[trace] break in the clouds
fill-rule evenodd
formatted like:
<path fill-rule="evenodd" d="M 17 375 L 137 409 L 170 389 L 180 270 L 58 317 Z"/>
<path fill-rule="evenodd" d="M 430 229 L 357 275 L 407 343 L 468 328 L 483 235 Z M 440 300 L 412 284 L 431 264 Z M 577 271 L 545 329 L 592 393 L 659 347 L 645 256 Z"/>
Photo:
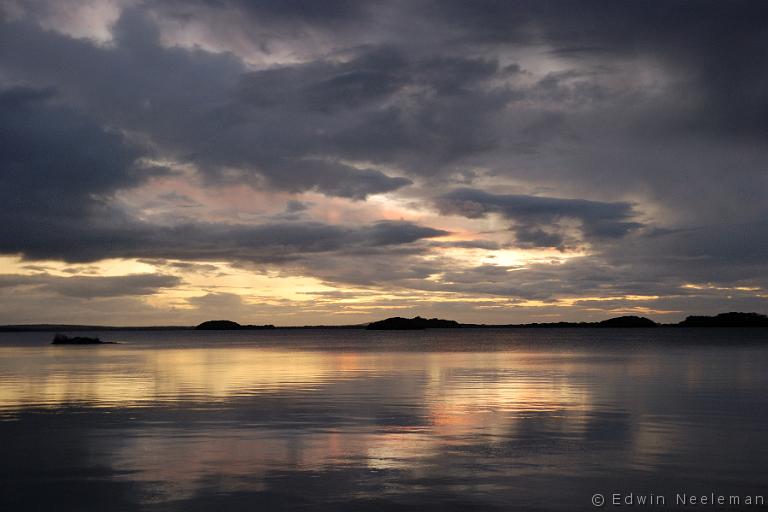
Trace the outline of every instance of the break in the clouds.
<path fill-rule="evenodd" d="M 341 323 L 406 312 L 444 314 L 468 321 L 521 321 L 545 318 L 594 318 L 629 311 L 665 318 L 730 309 L 766 309 L 768 155 L 767 6 L 755 1 L 645 2 L 428 1 L 365 2 L 78 0 L 1 0 L 0 5 L 0 251 L 3 255 L 2 321 L 93 320 L 118 303 L 126 323 L 181 323 L 205 318 L 228 303 L 247 322 L 277 318 L 286 323 Z"/>

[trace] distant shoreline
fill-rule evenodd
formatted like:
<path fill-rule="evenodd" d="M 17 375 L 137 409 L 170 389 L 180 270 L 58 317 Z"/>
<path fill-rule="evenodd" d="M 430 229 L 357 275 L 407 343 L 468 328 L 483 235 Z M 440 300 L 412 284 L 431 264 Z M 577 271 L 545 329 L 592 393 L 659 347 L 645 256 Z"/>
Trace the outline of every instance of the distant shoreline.
<path fill-rule="evenodd" d="M 408 324 L 417 320 L 436 323 L 427 327 L 431 329 L 438 328 L 486 329 L 533 329 L 552 328 L 556 329 L 571 328 L 613 328 L 624 329 L 628 328 L 641 329 L 665 327 L 678 328 L 725 328 L 729 327 L 746 328 L 768 328 L 768 316 L 756 313 L 740 313 L 732 312 L 711 316 L 690 316 L 678 323 L 657 323 L 642 317 L 617 317 L 598 322 L 567 322 L 508 324 L 483 324 L 461 323 L 448 320 L 413 318 L 415 319 L 390 318 L 382 321 L 350 325 L 311 325 L 299 326 L 243 325 L 228 321 L 208 321 L 196 326 L 117 326 L 70 324 L 13 324 L 0 326 L 0 332 L 49 332 L 66 331 L 70 332 L 87 331 L 166 331 L 211 330 L 234 331 L 269 330 L 345 329 L 376 330 L 375 325 L 395 321 Z M 219 329 L 202 326 L 220 322 L 230 325 Z M 400 328 L 396 327 L 392 330 L 415 330 L 409 327 Z M 643 325 L 635 325 L 638 320 L 647 322 Z"/>
<path fill-rule="evenodd" d="M 49 327 L 33 325 L 11 325 L 7 326 L 0 326 L 0 333 L 47 332 L 84 332 L 107 331 L 121 332 L 134 331 L 155 331 L 160 332 L 197 331 L 194 326 L 96 326 L 62 325 Z M 461 329 L 472 330 L 495 329 L 595 329 L 605 330 L 611 327 L 600 327 L 592 323 L 585 325 L 572 325 L 562 326 L 551 324 L 461 324 Z M 367 330 L 365 326 L 351 325 L 318 325 L 316 326 L 277 326 L 273 329 L 229 329 L 207 330 L 217 332 L 224 332 L 300 330 Z M 677 324 L 658 324 L 657 328 L 690 329 L 716 329 L 737 328 L 764 329 L 768 326 L 685 326 Z M 634 329 L 647 330 L 643 327 L 612 327 L 619 330 Z M 432 330 L 441 328 L 429 328 Z"/>

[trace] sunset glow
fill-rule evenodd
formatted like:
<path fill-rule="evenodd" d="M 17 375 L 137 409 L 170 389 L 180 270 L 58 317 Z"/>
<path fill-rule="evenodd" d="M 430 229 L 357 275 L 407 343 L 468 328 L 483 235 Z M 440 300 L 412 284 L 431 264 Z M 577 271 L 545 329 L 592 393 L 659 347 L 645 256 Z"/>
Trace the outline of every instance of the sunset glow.
<path fill-rule="evenodd" d="M 7 232 L 0 233 L 0 323 L 191 324 L 221 315 L 243 323 L 328 324 L 363 322 L 394 314 L 438 316 L 476 323 L 510 323 L 549 320 L 594 320 L 632 311 L 675 322 L 689 313 L 765 309 L 766 294 L 764 143 L 751 89 L 724 94 L 710 70 L 725 66 L 737 73 L 748 70 L 704 52 L 694 37 L 685 45 L 671 31 L 630 43 L 602 33 L 581 41 L 562 40 L 572 23 L 533 7 L 500 33 L 492 28 L 497 19 L 446 7 L 437 19 L 395 4 L 330 10 L 328 16 L 241 4 L 69 0 L 65 2 L 0 2 L 0 128 L 5 149 L 0 153 Z M 735 56 L 755 47 L 730 40 Z M 730 119 L 728 134 L 718 128 L 720 119 Z M 750 83 L 736 75 L 731 83 Z"/>

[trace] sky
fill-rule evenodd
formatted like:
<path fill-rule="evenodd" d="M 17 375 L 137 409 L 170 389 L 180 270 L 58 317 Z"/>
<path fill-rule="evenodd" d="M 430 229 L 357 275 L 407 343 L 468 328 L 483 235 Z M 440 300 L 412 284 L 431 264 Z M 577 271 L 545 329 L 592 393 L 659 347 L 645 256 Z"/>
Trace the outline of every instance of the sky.
<path fill-rule="evenodd" d="M 671 323 L 688 315 L 735 311 L 768 311 L 768 3 L 758 1 L 474 0 L 263 0 L 0 0 L 0 323 L 80 323 L 118 325 L 188 325 L 218 317 L 259 325 L 355 324 L 391 316 L 435 316 L 467 322 L 502 323 L 595 320 L 632 313 Z"/>

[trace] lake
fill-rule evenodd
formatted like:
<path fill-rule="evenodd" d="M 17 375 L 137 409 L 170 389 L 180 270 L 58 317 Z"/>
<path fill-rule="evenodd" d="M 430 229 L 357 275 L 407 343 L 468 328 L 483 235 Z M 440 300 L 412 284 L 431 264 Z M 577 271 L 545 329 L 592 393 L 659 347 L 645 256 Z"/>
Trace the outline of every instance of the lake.
<path fill-rule="evenodd" d="M 594 510 L 593 496 L 600 493 L 612 510 L 615 496 L 633 503 L 644 496 L 656 501 L 653 510 L 714 507 L 675 503 L 678 495 L 744 500 L 734 510 L 760 509 L 744 501 L 768 494 L 768 329 L 657 329 L 474 329 L 391 332 L 355 330 L 193 331 L 136 331 L 91 333 L 122 344 L 91 347 L 49 345 L 53 333 L 0 333 L 0 510 L 145 511 L 299 510 L 324 511 Z"/>

